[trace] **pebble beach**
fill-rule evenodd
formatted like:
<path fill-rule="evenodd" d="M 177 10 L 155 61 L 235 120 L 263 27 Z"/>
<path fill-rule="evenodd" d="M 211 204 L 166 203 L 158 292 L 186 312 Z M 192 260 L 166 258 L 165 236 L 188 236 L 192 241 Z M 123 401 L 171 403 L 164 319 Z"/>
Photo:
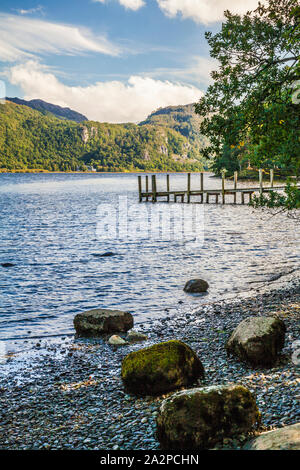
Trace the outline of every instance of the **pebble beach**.
<path fill-rule="evenodd" d="M 300 375 L 295 353 L 295 342 L 299 339 L 300 295 L 300 282 L 294 273 L 284 284 L 271 283 L 269 287 L 248 296 L 212 303 L 202 304 L 199 308 L 179 316 L 170 316 L 165 312 L 160 320 L 149 320 L 137 328 L 148 336 L 148 341 L 120 347 L 109 346 L 105 337 L 95 340 L 66 337 L 59 342 L 37 341 L 29 355 L 24 353 L 8 359 L 5 364 L 1 364 L 0 395 L 0 450 L 20 449 L 33 450 L 43 449 L 114 450 L 158 450 L 160 446 L 156 436 L 156 416 L 161 402 L 167 395 L 141 398 L 128 394 L 123 387 L 120 371 L 122 358 L 130 352 L 159 342 L 174 339 L 182 340 L 196 352 L 205 367 L 205 378 L 196 382 L 193 386 L 200 386 L 238 383 L 247 386 L 255 396 L 262 418 L 260 427 L 254 434 L 299 422 Z M 275 366 L 271 368 L 255 368 L 232 357 L 228 357 L 225 350 L 225 342 L 235 327 L 247 316 L 275 315 L 284 320 L 287 328 L 285 346 Z M 241 435 L 238 439 L 225 439 L 217 445 L 216 449 L 241 449 L 250 436 Z"/>

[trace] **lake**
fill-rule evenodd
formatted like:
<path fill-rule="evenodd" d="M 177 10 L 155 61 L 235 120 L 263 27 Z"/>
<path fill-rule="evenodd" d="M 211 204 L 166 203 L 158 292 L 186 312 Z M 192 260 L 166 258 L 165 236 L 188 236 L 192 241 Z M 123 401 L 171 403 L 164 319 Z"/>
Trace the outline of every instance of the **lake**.
<path fill-rule="evenodd" d="M 170 211 L 177 217 L 188 204 L 140 204 L 141 213 L 138 208 L 137 174 L 0 174 L 1 248 L 0 263 L 13 263 L 10 267 L 0 267 L 0 340 L 16 343 L 38 337 L 73 334 L 73 318 L 76 313 L 98 307 L 127 310 L 134 314 L 136 323 L 153 318 L 185 312 L 207 302 L 249 291 L 261 286 L 275 276 L 300 267 L 298 224 L 282 215 L 272 217 L 247 206 L 191 204 L 199 208 L 199 219 L 187 238 L 161 236 L 149 238 L 139 217 L 145 217 L 145 224 L 149 223 L 149 212 L 155 206 L 163 220 L 168 219 Z M 206 295 L 191 296 L 182 292 L 186 280 L 199 277 L 208 281 L 210 288 Z M 170 174 L 172 189 L 186 188 L 186 174 Z M 214 188 L 222 186 L 219 180 L 205 173 L 204 187 Z M 195 214 L 186 210 L 184 223 L 191 227 Z M 124 223 L 129 225 L 130 236 L 117 237 Z M 126 203 L 132 209 L 128 221 L 124 217 L 121 206 Z M 119 221 L 119 227 L 107 227 L 117 216 Z M 165 184 L 165 175 L 158 175 L 158 186 Z M 199 175 L 192 175 L 192 186 L 199 184 Z M 111 251 L 115 256 L 100 256 Z"/>

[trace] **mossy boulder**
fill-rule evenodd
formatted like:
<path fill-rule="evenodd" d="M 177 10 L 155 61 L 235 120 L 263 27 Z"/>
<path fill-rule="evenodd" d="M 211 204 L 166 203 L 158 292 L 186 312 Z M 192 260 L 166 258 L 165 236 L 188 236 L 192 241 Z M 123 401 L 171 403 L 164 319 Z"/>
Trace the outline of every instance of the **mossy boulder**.
<path fill-rule="evenodd" d="M 274 364 L 280 352 L 284 345 L 286 327 L 284 323 L 281 319 L 274 317 L 248 317 L 239 324 L 230 337 L 226 345 L 226 349 L 229 354 L 235 355 L 244 361 L 246 361 L 253 365 L 257 365 L 268 366 Z"/>
<path fill-rule="evenodd" d="M 127 390 L 138 395 L 156 395 L 174 390 L 188 385 L 192 383 L 198 378 L 204 376 L 204 369 L 201 362 L 192 349 L 183 342 L 176 340 L 173 340 L 161 343 L 136 351 L 130 353 L 123 359 L 122 366 L 122 379 Z"/>
<path fill-rule="evenodd" d="M 96 337 L 106 333 L 121 332 L 125 332 L 133 327 L 133 316 L 128 312 L 124 312 L 119 310 L 99 309 L 94 309 L 76 315 L 73 321 L 76 332 L 78 336 L 91 337 Z"/>
<path fill-rule="evenodd" d="M 223 439 L 237 436 L 252 431 L 260 416 L 254 397 L 248 389 L 240 385 L 223 386 L 219 385 L 180 391 L 163 401 L 157 419 L 157 437 L 163 449 L 206 449 L 210 448 Z"/>
<path fill-rule="evenodd" d="M 243 449 L 248 450 L 300 450 L 300 423 L 297 424 L 286 426 L 282 428 L 264 433 L 259 436 L 245 445 Z"/>
<path fill-rule="evenodd" d="M 204 280 L 200 279 L 193 279 L 188 281 L 187 281 L 184 287 L 184 291 L 188 293 L 202 293 L 206 292 L 209 287 L 208 283 Z"/>

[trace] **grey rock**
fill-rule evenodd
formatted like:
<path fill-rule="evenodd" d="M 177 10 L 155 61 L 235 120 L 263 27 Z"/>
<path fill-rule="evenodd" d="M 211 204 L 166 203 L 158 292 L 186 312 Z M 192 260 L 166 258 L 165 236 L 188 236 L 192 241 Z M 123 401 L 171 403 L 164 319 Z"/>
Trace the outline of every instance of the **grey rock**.
<path fill-rule="evenodd" d="M 209 287 L 208 283 L 204 280 L 200 279 L 193 279 L 186 282 L 186 283 L 183 290 L 188 293 L 202 293 L 206 292 Z"/>
<path fill-rule="evenodd" d="M 232 334 L 227 342 L 226 347 L 227 352 L 236 356 L 254 365 L 271 365 L 276 361 L 278 354 L 284 346 L 285 334 L 286 328 L 284 322 L 278 318 L 274 317 L 265 317 L 248 317 L 239 324 Z"/>
<path fill-rule="evenodd" d="M 180 391 L 163 401 L 157 419 L 157 432 L 158 438 L 163 448 L 172 449 L 201 449 L 210 448 L 223 439 L 250 432 L 259 419 L 259 413 L 254 397 L 248 389 L 240 385 L 223 386 L 219 385 Z"/>
<path fill-rule="evenodd" d="M 117 332 L 125 332 L 133 327 L 133 317 L 129 312 L 125 312 L 118 310 L 98 309 L 94 309 L 76 315 L 74 319 L 74 326 L 78 336 L 95 337 L 99 336 L 104 333 Z"/>
<path fill-rule="evenodd" d="M 247 450 L 300 450 L 300 423 L 297 424 L 286 426 L 280 429 L 275 430 L 264 433 L 259 436 L 253 440 L 245 444 L 244 449 Z"/>
<path fill-rule="evenodd" d="M 108 342 L 109 344 L 118 346 L 120 345 L 124 345 L 128 344 L 124 339 L 117 335 L 113 335 L 109 338 Z"/>
<path fill-rule="evenodd" d="M 144 341 L 148 339 L 147 335 L 144 334 L 140 332 L 134 330 L 130 330 L 127 334 L 127 338 L 129 342 L 137 342 Z"/>

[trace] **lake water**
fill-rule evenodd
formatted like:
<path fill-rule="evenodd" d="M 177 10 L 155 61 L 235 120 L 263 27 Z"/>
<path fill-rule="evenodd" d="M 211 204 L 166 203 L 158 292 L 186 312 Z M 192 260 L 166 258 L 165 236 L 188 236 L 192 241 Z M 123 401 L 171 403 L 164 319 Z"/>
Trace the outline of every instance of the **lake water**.
<path fill-rule="evenodd" d="M 300 267 L 298 225 L 284 216 L 270 217 L 246 206 L 201 205 L 204 219 L 197 222 L 190 240 L 174 237 L 170 240 L 156 238 L 144 239 L 137 236 L 121 239 L 110 232 L 104 236 L 103 212 L 105 207 L 114 221 L 120 206 L 120 198 L 130 206 L 137 203 L 137 174 L 0 174 L 1 248 L 0 263 L 13 263 L 11 267 L 0 267 L 0 340 L 13 342 L 31 338 L 74 333 L 72 319 L 76 313 L 99 307 L 126 310 L 134 313 L 136 324 L 146 319 L 155 318 L 172 314 L 196 308 L 200 304 L 254 289 L 274 276 Z M 208 294 L 203 296 L 191 296 L 183 292 L 185 281 L 197 277 L 205 279 L 211 284 Z M 185 204 L 154 204 L 140 204 L 147 224 L 150 209 L 155 206 L 167 217 L 171 208 L 178 215 Z M 171 186 L 175 189 L 186 188 L 186 174 L 171 175 Z M 220 187 L 220 181 L 206 174 L 204 184 L 209 188 Z M 133 223 L 135 235 L 144 228 L 135 226 L 134 208 L 129 226 Z M 158 175 L 158 186 L 163 187 L 166 175 Z M 193 175 L 192 184 L 195 188 L 199 183 L 199 175 Z M 116 256 L 100 257 L 105 252 L 113 252 Z M 192 244 L 194 235 L 199 238 L 198 243 Z M 190 212 L 185 217 L 194 218 Z"/>

